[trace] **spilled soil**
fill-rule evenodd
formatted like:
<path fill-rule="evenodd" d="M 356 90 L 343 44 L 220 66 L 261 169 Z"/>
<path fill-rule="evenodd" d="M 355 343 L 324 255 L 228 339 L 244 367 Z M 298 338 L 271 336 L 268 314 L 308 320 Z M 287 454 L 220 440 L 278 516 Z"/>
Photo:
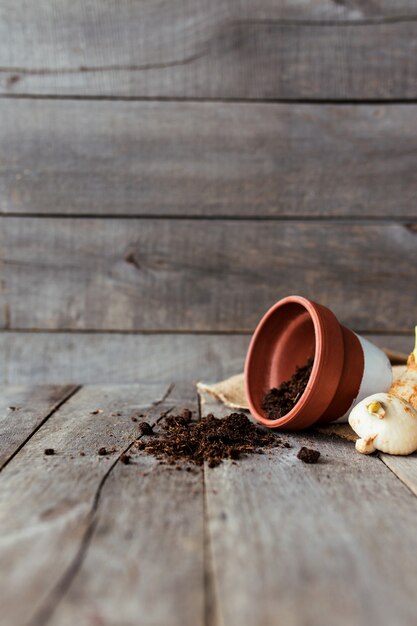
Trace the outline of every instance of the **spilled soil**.
<path fill-rule="evenodd" d="M 181 415 L 169 415 L 163 417 L 161 423 L 162 431 L 159 435 L 145 427 L 146 433 L 142 429 L 142 434 L 146 436 L 146 440 L 140 439 L 136 444 L 139 449 L 171 464 L 176 464 L 180 462 L 189 462 L 200 466 L 206 461 L 209 467 L 216 467 L 225 459 L 231 459 L 237 461 L 242 455 L 255 454 L 262 454 L 265 449 L 276 447 L 291 447 L 280 438 L 274 433 L 265 431 L 252 423 L 244 413 L 233 413 L 226 417 L 220 419 L 210 414 L 198 421 L 192 420 L 192 413 L 185 409 Z"/>

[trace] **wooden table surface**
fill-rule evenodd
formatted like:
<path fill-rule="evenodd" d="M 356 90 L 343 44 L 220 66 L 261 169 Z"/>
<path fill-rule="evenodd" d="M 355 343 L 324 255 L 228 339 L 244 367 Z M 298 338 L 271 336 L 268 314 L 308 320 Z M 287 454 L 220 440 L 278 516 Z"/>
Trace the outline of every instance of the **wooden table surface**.
<path fill-rule="evenodd" d="M 160 384 L 113 386 L 37 386 L 1 387 L 0 399 L 0 623 L 8 626 L 73 625 L 232 626 L 309 625 L 409 625 L 416 623 L 417 553 L 417 457 L 360 456 L 351 442 L 320 433 L 286 434 L 292 448 L 272 450 L 263 455 L 244 458 L 238 465 L 228 461 L 213 469 L 196 467 L 194 472 L 180 471 L 138 451 L 127 466 L 119 460 L 138 438 L 138 423 L 130 419 L 142 413 L 147 421 L 155 422 L 163 411 L 191 407 L 197 417 L 213 410 L 220 416 L 225 410 L 207 398 L 198 397 L 193 383 L 172 385 Z M 322 455 L 318 465 L 304 465 L 295 455 L 302 444 L 316 447 Z M 97 453 L 101 446 L 115 450 L 105 457 Z M 44 455 L 47 448 L 55 448 L 54 456 Z"/>
<path fill-rule="evenodd" d="M 138 437 L 138 423 L 129 419 L 141 412 L 154 422 L 163 410 L 191 407 L 197 415 L 220 407 L 198 400 L 194 378 L 216 381 L 240 370 L 252 331 L 265 311 L 280 298 L 296 292 L 330 307 L 342 323 L 382 346 L 409 353 L 416 319 L 417 199 L 417 17 L 415 1 L 275 0 L 150 1 L 117 0 L 1 0 L 0 17 L 0 384 L 0 456 L 0 626 L 137 626 L 407 626 L 416 623 L 417 555 L 417 458 L 361 457 L 350 442 L 314 432 L 287 436 L 293 447 L 193 472 L 179 471 L 140 453 L 126 466 L 119 459 Z M 295 455 L 303 443 L 316 447 L 323 453 L 318 465 L 304 465 Z M 102 445 L 115 450 L 108 456 L 97 455 Z"/>

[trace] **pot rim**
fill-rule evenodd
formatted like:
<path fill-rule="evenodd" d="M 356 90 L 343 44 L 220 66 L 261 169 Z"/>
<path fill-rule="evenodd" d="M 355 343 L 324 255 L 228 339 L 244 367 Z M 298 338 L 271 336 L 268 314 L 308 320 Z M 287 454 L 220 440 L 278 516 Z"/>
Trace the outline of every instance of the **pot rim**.
<path fill-rule="evenodd" d="M 281 299 L 268 310 L 259 323 L 252 337 L 249 347 L 245 364 L 245 390 L 251 413 L 262 425 L 272 428 L 283 427 L 290 424 L 292 429 L 302 429 L 316 423 L 320 416 L 316 405 L 319 392 L 320 396 L 320 404 L 323 405 L 322 412 L 329 406 L 337 390 L 343 370 L 344 352 L 343 339 L 341 326 L 336 317 L 329 309 L 302 296 L 293 295 Z M 266 323 L 281 309 L 287 305 L 296 303 L 302 306 L 308 313 L 313 323 L 315 339 L 315 350 L 312 371 L 309 380 L 303 393 L 292 410 L 279 419 L 271 420 L 258 411 L 252 399 L 250 376 L 250 368 L 252 356 L 256 348 L 257 341 L 264 329 Z"/>

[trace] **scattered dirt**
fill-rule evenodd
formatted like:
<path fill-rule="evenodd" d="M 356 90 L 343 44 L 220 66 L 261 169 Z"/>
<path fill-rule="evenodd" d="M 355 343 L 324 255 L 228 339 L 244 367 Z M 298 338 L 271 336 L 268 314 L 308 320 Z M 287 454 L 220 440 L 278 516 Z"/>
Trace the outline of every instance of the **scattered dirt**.
<path fill-rule="evenodd" d="M 186 408 L 184 408 L 181 413 L 181 417 L 189 421 L 191 420 L 193 415 L 191 410 Z"/>
<path fill-rule="evenodd" d="M 120 458 L 121 462 L 126 465 L 130 464 L 131 457 L 127 453 L 123 454 L 122 455 Z"/>
<path fill-rule="evenodd" d="M 251 422 L 244 413 L 233 413 L 221 420 L 210 414 L 198 421 L 192 420 L 192 412 L 185 409 L 181 415 L 163 417 L 161 422 L 162 434 L 154 437 L 149 441 L 138 440 L 136 446 L 145 452 L 174 465 L 178 462 L 190 462 L 196 465 L 201 465 L 206 461 L 209 467 L 214 467 L 218 465 L 225 459 L 237 460 L 244 454 L 254 454 L 262 452 L 262 448 L 270 448 L 284 445 L 281 438 L 272 432 L 266 432 Z"/>
<path fill-rule="evenodd" d="M 92 415 L 95 415 L 103 413 L 103 409 L 97 409 L 90 411 L 91 416 Z"/>
<path fill-rule="evenodd" d="M 100 447 L 98 451 L 98 455 L 103 456 L 104 456 L 110 453 L 109 452 L 105 447 Z"/>
<path fill-rule="evenodd" d="M 307 448 L 308 447 L 302 447 L 299 451 L 296 457 L 305 463 L 312 464 L 317 463 L 320 457 L 320 452 L 316 450 Z"/>
<path fill-rule="evenodd" d="M 264 412 L 266 417 L 271 420 L 275 420 L 284 416 L 292 410 L 303 393 L 310 377 L 313 365 L 313 360 L 311 357 L 304 365 L 296 368 L 296 371 L 290 379 L 281 383 L 279 387 L 270 389 L 265 395 L 261 407 Z"/>
<path fill-rule="evenodd" d="M 150 436 L 154 434 L 153 427 L 147 422 L 143 422 L 139 424 L 138 429 L 139 433 L 142 435 L 146 436 Z"/>
<path fill-rule="evenodd" d="M 55 454 L 55 450 L 52 448 L 47 448 L 44 450 L 44 454 L 50 456 L 48 455 L 53 455 Z"/>

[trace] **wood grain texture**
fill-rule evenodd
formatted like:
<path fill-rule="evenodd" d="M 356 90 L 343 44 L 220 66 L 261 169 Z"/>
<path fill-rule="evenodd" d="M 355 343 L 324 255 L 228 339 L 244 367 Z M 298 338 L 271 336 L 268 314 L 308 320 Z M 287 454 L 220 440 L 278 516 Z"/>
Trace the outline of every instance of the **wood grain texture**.
<path fill-rule="evenodd" d="M 79 572 L 67 593 L 58 606 L 51 623 L 57 626 L 90 626 L 94 619 L 97 623 L 131 626 L 167 626 L 204 626 L 204 556 L 203 543 L 204 521 L 203 477 L 201 468 L 195 468 L 193 472 L 176 471 L 176 467 L 161 464 L 154 458 L 132 449 L 130 465 L 118 464 L 104 486 L 95 531 Z M 192 385 L 179 396 L 181 404 L 197 412 L 197 397 Z"/>
<path fill-rule="evenodd" d="M 391 471 L 417 496 L 417 455 L 416 453 L 406 456 L 396 456 L 380 453 L 378 453 L 380 458 Z"/>
<path fill-rule="evenodd" d="M 284 436 L 294 446 L 288 450 L 278 449 L 261 456 L 248 457 L 237 465 L 227 462 L 214 469 L 205 469 L 205 480 L 214 594 L 214 612 L 219 615 L 219 623 L 226 626 L 242 623 L 250 626 L 281 624 L 320 626 L 327 624 L 338 626 L 366 626 L 371 623 L 412 625 L 415 620 L 413 589 L 417 583 L 417 568 L 413 554 L 417 540 L 410 531 L 417 511 L 417 500 L 377 457 L 365 457 L 356 453 L 352 443 L 313 434 Z M 318 449 L 322 456 L 319 465 L 305 465 L 295 457 L 301 444 Z M 222 410 L 217 403 L 203 404 L 203 413 Z"/>
<path fill-rule="evenodd" d="M 0 213 L 109 215 L 286 216 L 311 216 L 416 217 L 417 182 L 415 172 L 417 105 L 375 105 L 353 106 L 269 104 L 30 100 L 0 100 L 1 140 L 4 156 L 0 161 Z"/>
<path fill-rule="evenodd" d="M 415 3 L 411 0 L 364 2 L 333 2 L 306 0 L 296 3 L 265 0 L 254 3 L 249 0 L 213 2 L 179 0 L 158 2 L 102 2 L 95 0 L 87 5 L 81 0 L 71 2 L 43 0 L 34 5 L 26 0 L 3 0 L 0 18 L 0 47 L 1 89 L 3 93 L 212 98 L 332 98 L 336 99 L 391 98 L 415 98 L 417 94 L 415 43 L 417 36 Z M 29 38 L 25 26 L 31 24 Z"/>
<path fill-rule="evenodd" d="M 0 470 L 32 434 L 48 417 L 59 405 L 75 391 L 76 387 L 69 385 L 47 385 L 39 387 L 33 385 L 19 386 L 10 386 L 0 385 Z M 3 355 L 6 351 L 0 350 Z"/>
<path fill-rule="evenodd" d="M 170 482 L 165 470 L 151 463 L 118 469 L 117 458 L 138 436 L 137 424 L 129 418 L 141 411 L 151 423 L 162 411 L 191 399 L 177 388 L 161 403 L 166 394 L 166 385 L 137 386 L 84 388 L 54 414 L 0 474 L 0 559 L 2 623 L 39 625 L 47 622 L 76 579 L 92 540 L 97 539 L 97 551 L 93 554 L 100 562 L 100 571 L 93 580 L 99 586 L 99 595 L 90 594 L 91 604 L 83 606 L 82 595 L 71 596 L 80 624 L 98 622 L 101 612 L 108 616 L 109 598 L 113 601 L 111 611 L 118 610 L 119 620 L 112 615 L 113 623 L 134 624 L 139 613 L 143 624 L 166 624 L 173 615 L 178 623 L 197 624 L 189 619 L 190 613 L 201 614 L 201 556 L 195 548 L 198 543 L 202 526 L 202 498 L 186 489 L 175 489 L 176 499 L 159 501 L 150 487 L 152 481 L 169 494 Z M 188 592 L 187 601 L 178 592 L 177 580 L 169 567 L 174 563 Z M 158 584 L 164 589 L 163 609 L 150 594 L 151 587 L 157 595 Z M 119 516 L 114 508 L 110 516 L 108 506 L 100 507 L 108 495 L 110 504 L 123 506 Z M 97 454 L 102 445 L 111 451 L 106 457 Z M 55 448 L 56 455 L 44 456 L 44 448 Z M 171 552 L 161 551 L 161 543 L 166 542 Z M 188 486 L 197 484 L 196 477 L 189 477 Z M 177 538 L 170 541 L 174 532 Z M 113 524 L 109 530 L 110 517 Z"/>
<path fill-rule="evenodd" d="M 409 331 L 415 325 L 416 293 L 413 288 L 417 258 L 417 235 L 414 228 L 394 223 L 358 223 L 207 220 L 161 220 L 13 218 L 0 218 L 2 242 L 0 247 L 3 281 L 3 304 L 0 310 L 0 326 L 10 329 L 67 329 L 175 331 L 251 331 L 267 308 L 280 298 L 291 293 L 299 293 L 329 306 L 344 324 L 363 331 L 384 330 L 392 333 Z"/>
<path fill-rule="evenodd" d="M 242 371 L 250 335 L 183 335 L 179 334 L 131 335 L 96 333 L 12 333 L 0 333 L 0 352 L 9 356 L 0 363 L 0 382 L 18 384 L 39 383 L 58 383 L 64 381 L 82 384 L 154 383 L 159 382 L 168 383 L 172 380 L 215 382 Z M 413 336 L 386 335 L 382 336 L 365 334 L 367 338 L 381 347 L 390 348 L 409 353 L 413 346 Z"/>
<path fill-rule="evenodd" d="M 173 379 L 181 381 L 195 381 L 202 379 L 214 381 L 241 371 L 250 337 L 246 335 L 193 335 L 169 334 L 147 335 L 128 335 L 97 333 L 89 334 L 66 333 L 0 333 L 0 352 L 8 356 L 0 362 L 0 382 L 27 384 L 29 380 L 38 383 L 62 381 L 80 381 L 84 384 L 153 383 L 158 382 L 167 384 Z"/>

